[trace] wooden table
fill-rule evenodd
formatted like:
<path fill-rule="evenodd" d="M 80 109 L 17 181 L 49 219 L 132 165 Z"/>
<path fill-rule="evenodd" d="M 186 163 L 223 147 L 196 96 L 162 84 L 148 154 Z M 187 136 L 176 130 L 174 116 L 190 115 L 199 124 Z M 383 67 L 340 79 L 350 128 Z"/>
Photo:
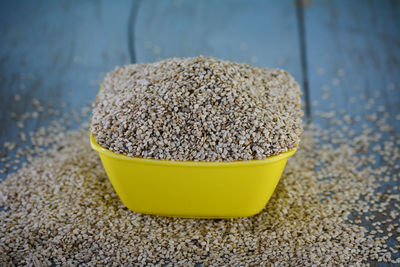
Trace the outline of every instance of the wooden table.
<path fill-rule="evenodd" d="M 363 122 L 367 114 L 359 109 L 367 104 L 367 98 L 375 98 L 370 111 L 384 115 L 383 108 L 390 113 L 390 122 L 398 135 L 400 127 L 400 1 L 288 1 L 229 0 L 207 1 L 172 0 L 162 1 L 151 0 L 143 1 L 4 1 L 0 5 L 0 144 L 6 141 L 22 143 L 18 135 L 19 129 L 11 116 L 33 111 L 33 98 L 37 99 L 46 106 L 53 105 L 55 109 L 67 112 L 89 104 L 93 100 L 99 88 L 98 83 L 106 72 L 112 70 L 114 66 L 137 62 L 150 62 L 165 58 L 204 55 L 263 66 L 284 68 L 294 75 L 302 86 L 307 120 L 323 126 L 326 121 L 318 116 L 318 112 L 340 111 L 351 116 L 359 115 Z M 27 121 L 23 132 L 32 131 L 48 124 L 55 116 L 47 114 Z M 20 95 L 20 101 L 15 101 L 15 95 Z"/>

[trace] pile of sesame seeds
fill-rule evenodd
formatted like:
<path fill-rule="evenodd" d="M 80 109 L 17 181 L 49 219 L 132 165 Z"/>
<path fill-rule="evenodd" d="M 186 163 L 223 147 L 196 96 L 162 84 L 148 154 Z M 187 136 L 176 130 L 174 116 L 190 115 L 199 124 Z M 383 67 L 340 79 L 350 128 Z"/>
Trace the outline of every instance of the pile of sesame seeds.
<path fill-rule="evenodd" d="M 88 124 L 78 130 L 64 132 L 61 140 L 55 135 L 49 139 L 54 142 L 53 147 L 32 158 L 15 173 L 10 173 L 0 186 L 0 261 L 6 265 L 20 265 L 25 264 L 39 266 L 62 265 L 79 265 L 87 266 L 103 264 L 110 265 L 148 264 L 205 265 L 263 265 L 270 264 L 309 265 L 313 264 L 356 265 L 378 262 L 400 263 L 400 213 L 399 161 L 400 157 L 399 140 L 390 131 L 384 118 L 374 127 L 363 127 L 362 132 L 350 133 L 351 126 L 344 119 L 337 115 L 334 129 L 324 129 L 311 125 L 306 127 L 297 153 L 290 158 L 280 182 L 269 203 L 262 212 L 252 217 L 224 220 L 205 220 L 168 218 L 139 214 L 129 210 L 121 203 L 108 180 L 97 154 L 91 149 L 87 139 Z"/>
<path fill-rule="evenodd" d="M 173 58 L 150 64 L 136 64 L 119 67 L 106 75 L 102 85 L 102 91 L 98 94 L 91 123 L 91 130 L 96 141 L 102 146 L 112 151 L 130 156 L 168 160 L 225 161 L 263 159 L 295 148 L 299 142 L 302 131 L 300 89 L 293 77 L 283 70 L 262 68 L 205 57 Z"/>

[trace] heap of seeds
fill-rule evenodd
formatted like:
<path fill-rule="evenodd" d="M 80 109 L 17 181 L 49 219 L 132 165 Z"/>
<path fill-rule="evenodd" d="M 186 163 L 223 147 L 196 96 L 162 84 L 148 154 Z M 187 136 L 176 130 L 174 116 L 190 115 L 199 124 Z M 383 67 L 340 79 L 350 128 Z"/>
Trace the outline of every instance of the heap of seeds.
<path fill-rule="evenodd" d="M 73 266 L 116 265 L 172 264 L 189 266 L 200 265 L 222 265 L 235 266 L 242 265 L 263 266 L 269 263 L 280 265 L 358 265 L 372 261 L 400 263 L 400 239 L 399 212 L 400 208 L 399 165 L 400 154 L 398 138 L 393 135 L 387 136 L 390 130 L 384 117 L 377 124 L 377 128 L 364 127 L 362 133 L 354 134 L 345 120 L 336 118 L 335 128 L 322 130 L 314 126 L 307 127 L 303 135 L 300 149 L 289 161 L 281 180 L 269 203 L 263 211 L 253 217 L 224 220 L 173 219 L 139 214 L 129 210 L 121 203 L 108 180 L 96 152 L 91 149 L 87 139 L 88 126 L 76 131 L 63 132 L 63 138 L 53 134 L 46 138 L 55 143 L 52 149 L 44 151 L 16 172 L 10 174 L 0 185 L 0 249 L 0 262 L 4 265 L 20 265 L 49 266 L 53 264 Z"/>
<path fill-rule="evenodd" d="M 262 68 L 204 57 L 194 58 L 173 58 L 150 64 L 138 64 L 118 67 L 112 72 L 107 74 L 102 84 L 103 90 L 99 93 L 94 109 L 91 124 L 91 130 L 97 142 L 102 146 L 115 152 L 131 156 L 169 160 L 222 161 L 261 159 L 295 148 L 302 132 L 300 91 L 299 86 L 290 74 L 282 70 Z"/>

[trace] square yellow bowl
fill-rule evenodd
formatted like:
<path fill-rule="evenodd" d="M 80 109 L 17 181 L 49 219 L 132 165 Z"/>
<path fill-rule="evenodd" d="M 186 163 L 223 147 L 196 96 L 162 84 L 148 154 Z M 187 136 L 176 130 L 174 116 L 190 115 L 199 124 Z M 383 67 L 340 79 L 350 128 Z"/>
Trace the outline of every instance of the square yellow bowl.
<path fill-rule="evenodd" d="M 98 152 L 106 172 L 116 192 L 126 207 L 136 212 L 162 216 L 192 218 L 229 218 L 250 216 L 258 213 L 265 207 L 275 189 L 284 169 L 288 158 L 294 154 L 296 149 L 260 160 L 228 162 L 167 161 L 130 157 L 113 152 L 100 146 L 92 135 L 90 139 L 92 148 Z"/>

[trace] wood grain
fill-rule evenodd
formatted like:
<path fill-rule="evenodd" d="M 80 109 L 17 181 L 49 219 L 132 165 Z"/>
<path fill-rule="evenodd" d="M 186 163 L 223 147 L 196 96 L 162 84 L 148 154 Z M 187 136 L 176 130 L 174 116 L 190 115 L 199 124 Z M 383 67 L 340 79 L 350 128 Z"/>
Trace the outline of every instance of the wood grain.
<path fill-rule="evenodd" d="M 182 57 L 203 55 L 216 57 L 233 61 L 244 62 L 266 67 L 277 67 L 284 68 L 294 75 L 297 80 L 302 84 L 302 77 L 296 13 L 296 8 L 293 1 L 262 1 L 252 0 L 244 2 L 236 0 L 208 1 L 160 1 L 152 0 L 143 2 L 140 7 L 135 26 L 135 48 L 138 62 L 150 62 L 169 57 Z"/>
<path fill-rule="evenodd" d="M 128 44 L 128 20 L 131 10 L 131 6 L 136 1 L 119 1 L 115 3 L 108 1 L 84 1 L 80 2 L 62 1 L 27 1 L 23 2 L 13 1 L 8 1 L 1 4 L 0 13 L 0 122 L 0 145 L 5 141 L 20 141 L 17 135 L 18 129 L 15 123 L 11 118 L 11 111 L 20 114 L 33 111 L 32 99 L 36 98 L 46 106 L 53 104 L 60 110 L 60 102 L 66 102 L 67 106 L 62 110 L 66 112 L 82 107 L 93 101 L 98 89 L 98 83 L 102 78 L 103 74 L 111 70 L 117 65 L 125 64 L 130 62 Z M 40 126 L 48 124 L 52 117 L 46 114 L 36 119 L 30 119 L 26 125 L 25 132 L 35 130 Z M 13 97 L 17 94 L 21 96 L 21 101 L 15 102 Z"/>
<path fill-rule="evenodd" d="M 318 103 L 311 108 L 313 122 L 324 127 L 334 127 L 328 120 L 318 116 L 318 112 L 334 112 L 336 118 L 347 114 L 353 119 L 350 128 L 360 132 L 364 124 L 374 127 L 372 123 L 366 119 L 369 114 L 378 113 L 377 119 L 385 117 L 388 113 L 390 125 L 395 129 L 384 136 L 384 141 L 400 133 L 400 121 L 396 119 L 400 112 L 400 8 L 400 2 L 378 1 L 315 1 L 309 7 L 304 7 L 306 52 L 307 56 L 309 90 L 311 102 Z M 383 195 L 387 189 L 399 188 L 400 182 L 394 180 L 383 185 L 380 191 Z M 361 224 L 370 229 L 374 229 L 373 221 L 363 219 Z M 373 266 L 390 266 L 390 264 L 375 262 L 369 262 Z M 381 222 L 386 219 L 384 214 L 377 214 L 376 220 Z M 390 237 L 386 243 L 391 246 L 396 245 L 396 241 Z M 377 164 L 381 166 L 386 163 L 378 159 Z M 357 116 L 360 121 L 353 121 Z M 400 257 L 398 252 L 394 257 Z"/>
<path fill-rule="evenodd" d="M 378 110 L 379 105 L 383 107 L 391 114 L 390 122 L 399 130 L 399 121 L 394 118 L 400 113 L 400 3 L 387 1 L 316 1 L 305 9 L 305 17 L 307 61 L 309 67 L 308 78 L 311 102 L 312 100 L 320 103 L 312 109 L 327 112 L 343 109 L 348 114 L 353 116 L 358 115 L 364 120 L 367 114 Z M 369 111 L 362 111 L 366 105 L 368 98 L 374 98 L 374 103 Z M 324 87 L 329 86 L 331 95 L 328 99 L 324 99 Z M 314 122 L 320 123 L 324 120 L 315 115 Z"/>
<path fill-rule="evenodd" d="M 0 145 L 5 141 L 19 141 L 17 127 L 10 115 L 12 111 L 18 114 L 33 111 L 32 99 L 36 98 L 47 106 L 52 103 L 59 108 L 59 103 L 66 102 L 65 112 L 82 107 L 93 101 L 98 89 L 97 82 L 115 66 L 133 62 L 152 62 L 163 58 L 205 55 L 267 67 L 277 67 L 287 69 L 302 85 L 308 84 L 310 100 L 318 104 L 311 107 L 312 122 L 328 127 L 328 121 L 318 116 L 318 111 L 339 113 L 341 111 L 354 117 L 359 116 L 361 121 L 351 126 L 359 129 L 369 113 L 378 112 L 379 116 L 384 116 L 385 111 L 379 111 L 381 106 L 390 113 L 390 123 L 395 129 L 392 135 L 400 132 L 400 121 L 396 119 L 400 112 L 400 1 L 341 1 L 337 0 L 309 1 L 291 1 L 224 0 L 212 1 L 167 0 L 127 1 L 39 1 L 6 1 L 1 3 L 0 18 Z M 49 123 L 51 116 L 29 121 L 24 131 L 31 131 Z M 370 110 L 365 110 L 368 98 L 374 98 Z M 22 96 L 19 102 L 13 101 L 16 94 Z"/>

